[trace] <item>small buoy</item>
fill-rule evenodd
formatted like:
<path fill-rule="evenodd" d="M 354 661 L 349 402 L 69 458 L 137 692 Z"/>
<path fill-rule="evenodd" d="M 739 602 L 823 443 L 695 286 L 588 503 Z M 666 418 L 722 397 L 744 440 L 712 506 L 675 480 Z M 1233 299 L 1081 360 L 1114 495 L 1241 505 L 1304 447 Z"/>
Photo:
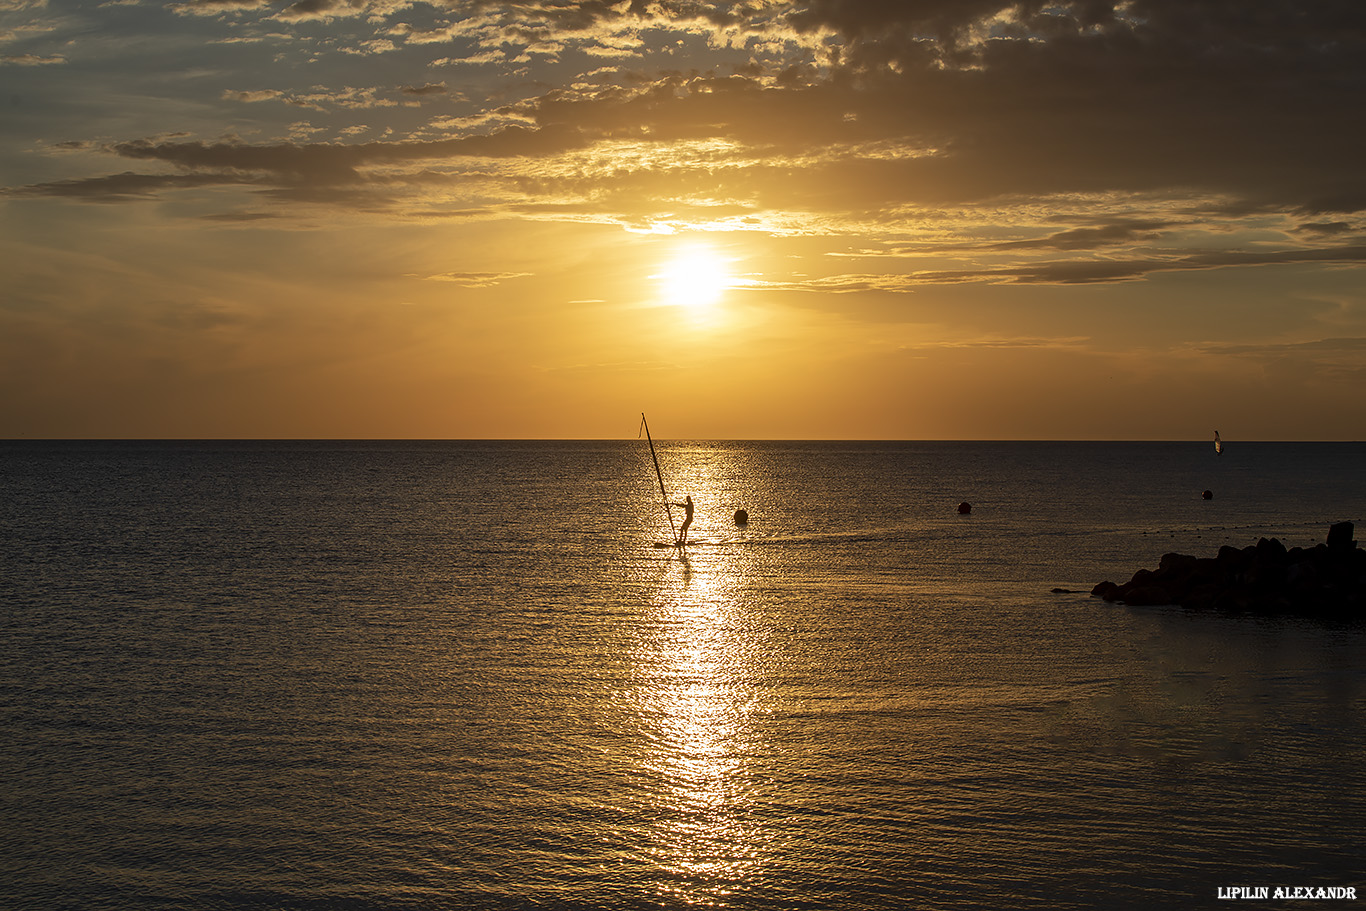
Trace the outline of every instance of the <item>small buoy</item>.
<path fill-rule="evenodd" d="M 970 503 L 966 502 L 961 502 L 957 508 L 958 514 L 969 514 L 972 508 Z"/>
<path fill-rule="evenodd" d="M 748 521 L 748 514 L 746 510 L 742 508 L 737 510 L 734 516 L 735 524 L 741 526 L 746 525 Z"/>
<path fill-rule="evenodd" d="M 1202 499 L 1206 500 L 1210 500 L 1213 496 L 1212 491 L 1207 489 L 1203 491 L 1202 495 Z"/>

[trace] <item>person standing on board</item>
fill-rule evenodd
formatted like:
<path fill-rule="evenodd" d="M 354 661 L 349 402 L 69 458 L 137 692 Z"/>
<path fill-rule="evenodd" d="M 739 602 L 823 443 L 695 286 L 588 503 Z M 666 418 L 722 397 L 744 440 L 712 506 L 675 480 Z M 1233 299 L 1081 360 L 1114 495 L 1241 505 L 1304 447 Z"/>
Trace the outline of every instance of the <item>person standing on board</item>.
<path fill-rule="evenodd" d="M 679 537 L 678 541 L 679 545 L 686 544 L 687 532 L 693 520 L 694 505 L 689 494 L 682 503 L 677 503 L 671 504 L 685 508 L 685 516 L 679 533 Z"/>

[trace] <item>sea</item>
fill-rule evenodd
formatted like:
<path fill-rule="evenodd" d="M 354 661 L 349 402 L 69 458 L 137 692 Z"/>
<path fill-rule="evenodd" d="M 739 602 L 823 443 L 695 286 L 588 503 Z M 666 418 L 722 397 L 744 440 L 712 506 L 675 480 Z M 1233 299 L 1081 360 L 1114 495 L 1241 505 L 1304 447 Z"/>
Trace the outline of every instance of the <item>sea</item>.
<path fill-rule="evenodd" d="M 1331 523 L 1366 520 L 1366 443 L 1199 442 L 757 442 L 653 440 L 610 441 L 0 442 L 0 905 L 6 909 L 344 911 L 476 909 L 1129 909 L 1222 907 L 1233 889 L 1316 888 L 1331 908 L 1366 904 L 1366 632 L 1361 624 L 1108 604 L 1088 594 L 1100 580 L 1122 582 L 1173 550 L 1203 556 L 1272 536 L 1293 547 L 1324 541 Z M 695 502 L 690 547 L 670 547 L 684 512 L 665 500 Z"/>

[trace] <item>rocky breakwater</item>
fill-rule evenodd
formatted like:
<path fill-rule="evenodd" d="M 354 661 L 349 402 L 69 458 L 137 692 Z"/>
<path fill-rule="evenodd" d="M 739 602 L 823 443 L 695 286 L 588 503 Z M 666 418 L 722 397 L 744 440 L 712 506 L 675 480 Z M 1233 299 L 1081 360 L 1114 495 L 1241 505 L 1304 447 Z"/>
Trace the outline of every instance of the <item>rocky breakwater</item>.
<path fill-rule="evenodd" d="M 1327 541 L 1310 548 L 1287 548 L 1276 538 L 1260 538 L 1255 544 L 1240 549 L 1224 545 L 1212 559 L 1176 553 L 1164 554 L 1156 570 L 1139 569 L 1128 583 L 1099 582 L 1091 594 L 1107 601 L 1137 606 L 1178 605 L 1188 608 L 1264 614 L 1287 614 L 1356 621 L 1366 620 L 1366 552 L 1356 546 L 1353 522 L 1344 522 L 1331 525 Z"/>

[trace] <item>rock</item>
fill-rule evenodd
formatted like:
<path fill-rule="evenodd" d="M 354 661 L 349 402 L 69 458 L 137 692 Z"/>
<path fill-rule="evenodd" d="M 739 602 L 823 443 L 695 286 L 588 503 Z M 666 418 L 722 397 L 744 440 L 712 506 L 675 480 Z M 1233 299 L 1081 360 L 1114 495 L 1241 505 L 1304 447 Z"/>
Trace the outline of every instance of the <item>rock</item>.
<path fill-rule="evenodd" d="M 1127 587 L 1122 600 L 1127 604 L 1135 606 L 1159 606 L 1176 604 L 1177 602 L 1173 595 L 1165 587 L 1155 584 L 1145 584 L 1136 586 Z"/>
<path fill-rule="evenodd" d="M 1255 546 L 1257 559 L 1275 562 L 1283 562 L 1288 553 L 1284 545 L 1276 538 L 1268 539 L 1263 537 L 1259 539 Z"/>
<path fill-rule="evenodd" d="M 1215 558 L 1221 570 L 1228 571 L 1241 565 L 1242 561 L 1242 551 L 1227 545 L 1222 545 Z"/>
<path fill-rule="evenodd" d="M 1214 609 L 1228 612 L 1309 616 L 1358 622 L 1366 620 L 1366 552 L 1356 547 L 1351 521 L 1331 525 L 1327 543 L 1308 549 L 1297 547 L 1288 549 L 1277 538 L 1259 538 L 1255 544 L 1240 549 L 1224 545 L 1212 559 L 1177 553 L 1163 554 L 1156 570 L 1138 569 L 1127 583 L 1100 582 L 1091 591 L 1092 596 L 1133 606 L 1179 605 L 1191 609 Z"/>
<path fill-rule="evenodd" d="M 1131 578 L 1126 587 L 1133 589 L 1145 587 L 1151 584 L 1157 573 L 1151 570 L 1143 569 L 1138 569 Z"/>
<path fill-rule="evenodd" d="M 1198 561 L 1197 557 L 1175 553 L 1167 553 L 1162 556 L 1159 565 L 1159 572 L 1187 573 L 1193 571 Z"/>

